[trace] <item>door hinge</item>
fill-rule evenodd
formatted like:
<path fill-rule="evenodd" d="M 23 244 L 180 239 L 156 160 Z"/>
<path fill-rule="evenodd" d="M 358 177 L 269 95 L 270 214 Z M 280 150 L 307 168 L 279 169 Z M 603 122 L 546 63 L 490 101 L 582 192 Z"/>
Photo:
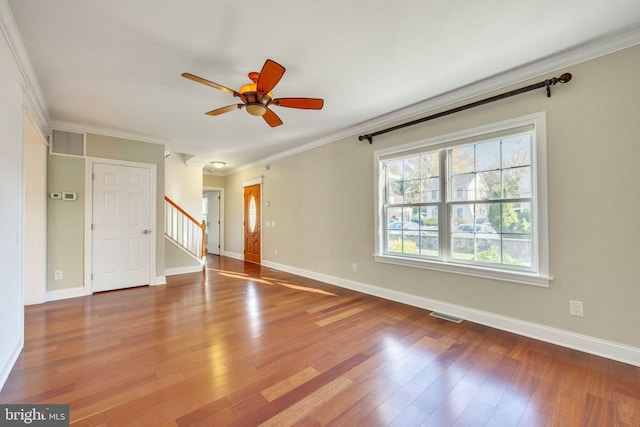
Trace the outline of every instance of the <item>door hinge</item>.
<path fill-rule="evenodd" d="M 95 230 L 94 229 L 94 224 L 91 224 L 91 231 Z"/>
<path fill-rule="evenodd" d="M 95 180 L 95 173 L 92 173 L 91 175 L 91 179 L 94 180 Z"/>
<path fill-rule="evenodd" d="M 94 278 L 94 274 L 92 273 L 91 273 L 91 278 L 92 282 Z"/>

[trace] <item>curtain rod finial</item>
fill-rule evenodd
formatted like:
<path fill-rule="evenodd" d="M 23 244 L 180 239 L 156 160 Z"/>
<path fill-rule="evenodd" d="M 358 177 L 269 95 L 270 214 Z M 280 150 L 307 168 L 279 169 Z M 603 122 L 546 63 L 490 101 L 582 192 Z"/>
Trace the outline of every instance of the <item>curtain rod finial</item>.
<path fill-rule="evenodd" d="M 561 83 L 565 83 L 569 82 L 572 78 L 572 74 L 570 73 L 563 73 L 559 78 L 559 82 Z"/>
<path fill-rule="evenodd" d="M 369 144 L 372 144 L 372 135 L 361 135 L 358 137 L 359 141 L 368 140 Z"/>

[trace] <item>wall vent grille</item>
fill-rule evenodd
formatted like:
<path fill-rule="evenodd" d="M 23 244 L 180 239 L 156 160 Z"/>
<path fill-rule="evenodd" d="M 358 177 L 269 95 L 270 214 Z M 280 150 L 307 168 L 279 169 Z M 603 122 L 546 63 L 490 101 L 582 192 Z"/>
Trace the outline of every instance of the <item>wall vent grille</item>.
<path fill-rule="evenodd" d="M 430 315 L 431 316 L 445 320 L 456 323 L 460 323 L 464 320 L 460 318 L 459 318 L 449 315 L 437 312 L 431 312 Z"/>
<path fill-rule="evenodd" d="M 50 151 L 53 154 L 63 154 L 77 156 L 85 156 L 85 135 L 81 133 L 76 133 L 57 130 L 52 130 L 52 139 Z"/>

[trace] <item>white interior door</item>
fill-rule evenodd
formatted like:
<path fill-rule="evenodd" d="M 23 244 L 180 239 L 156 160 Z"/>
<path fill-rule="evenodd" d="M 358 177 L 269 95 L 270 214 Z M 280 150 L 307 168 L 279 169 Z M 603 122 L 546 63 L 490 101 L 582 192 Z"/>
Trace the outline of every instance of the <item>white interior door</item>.
<path fill-rule="evenodd" d="M 207 193 L 208 198 L 207 221 L 207 252 L 211 254 L 220 255 L 220 191 L 212 191 Z"/>
<path fill-rule="evenodd" d="M 93 243 L 93 269 L 93 292 L 117 289 L 150 284 L 150 274 L 149 270 L 150 256 L 151 211 L 150 207 L 151 197 L 151 171 L 145 168 L 93 163 L 93 202 L 92 211 Z"/>

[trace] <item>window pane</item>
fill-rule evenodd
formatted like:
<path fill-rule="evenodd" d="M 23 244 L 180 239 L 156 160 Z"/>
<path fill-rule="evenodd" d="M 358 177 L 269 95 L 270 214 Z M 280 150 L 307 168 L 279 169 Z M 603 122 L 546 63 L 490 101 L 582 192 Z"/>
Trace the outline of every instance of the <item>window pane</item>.
<path fill-rule="evenodd" d="M 483 263 L 496 264 L 502 264 L 501 255 L 501 239 L 499 234 L 476 234 L 476 238 L 475 242 L 476 248 L 476 256 L 475 261 Z"/>
<path fill-rule="evenodd" d="M 502 139 L 502 168 L 506 168 L 529 165 L 531 164 L 531 134 L 526 134 Z"/>
<path fill-rule="evenodd" d="M 386 160 L 384 164 L 386 172 L 386 177 L 389 182 L 402 180 L 403 174 L 403 163 L 402 159 L 389 159 L 391 160 Z"/>
<path fill-rule="evenodd" d="M 439 157 L 439 152 L 433 152 L 431 153 L 426 153 L 421 155 L 422 163 L 422 177 L 425 178 L 437 177 L 440 175 L 439 170 L 440 170 Z"/>
<path fill-rule="evenodd" d="M 503 264 L 527 267 L 532 266 L 532 245 L 530 236 L 524 235 L 515 235 L 507 234 L 503 236 Z"/>
<path fill-rule="evenodd" d="M 514 233 L 530 235 L 531 233 L 531 227 L 530 223 L 531 219 L 531 205 L 528 203 L 506 203 L 502 204 L 502 233 Z"/>
<path fill-rule="evenodd" d="M 476 164 L 475 171 L 482 171 L 495 170 L 500 168 L 501 162 L 500 158 L 501 156 L 501 149 L 500 140 L 495 140 L 476 144 L 475 150 Z"/>
<path fill-rule="evenodd" d="M 389 204 L 402 204 L 404 201 L 404 181 L 398 181 L 396 182 L 390 182 L 388 186 L 388 192 L 387 199 Z"/>
<path fill-rule="evenodd" d="M 474 171 L 474 145 L 466 146 L 455 148 L 450 151 L 451 155 L 451 160 L 452 170 L 454 175 L 469 173 Z"/>
<path fill-rule="evenodd" d="M 385 167 L 387 187 L 387 203 L 392 204 L 399 204 L 403 203 L 404 199 L 403 166 L 403 160 L 387 160 L 384 164 Z"/>
<path fill-rule="evenodd" d="M 421 202 L 431 202 L 440 201 L 440 182 L 439 178 L 433 178 L 429 179 L 422 179 L 422 185 L 423 191 L 422 193 Z"/>
<path fill-rule="evenodd" d="M 393 228 L 391 226 L 392 223 L 400 223 L 401 225 L 402 219 L 402 208 L 396 207 L 391 207 L 387 209 L 387 228 L 389 229 Z M 398 226 L 399 229 L 401 229 L 401 226 Z"/>
<path fill-rule="evenodd" d="M 420 180 L 412 180 L 404 181 L 404 203 L 419 203 L 421 200 L 421 184 Z"/>
<path fill-rule="evenodd" d="M 386 239 L 387 243 L 386 252 L 395 252 L 402 253 L 402 208 L 387 208 L 387 234 Z"/>
<path fill-rule="evenodd" d="M 421 177 L 421 164 L 420 155 L 409 157 L 404 159 L 404 179 L 407 180 L 417 179 Z"/>
<path fill-rule="evenodd" d="M 502 178 L 500 170 L 497 171 L 483 172 L 476 174 L 476 198 L 477 200 L 501 198 L 502 192 Z"/>
<path fill-rule="evenodd" d="M 520 167 L 513 169 L 508 169 L 503 171 L 503 180 L 504 198 L 525 197 L 531 197 L 532 193 L 531 176 L 531 167 Z"/>
<path fill-rule="evenodd" d="M 454 232 L 451 235 L 451 255 L 454 260 L 473 260 L 475 256 L 474 253 L 474 240 L 473 225 L 469 224 L 459 224 L 454 228 Z"/>
<path fill-rule="evenodd" d="M 457 204 L 452 206 L 452 213 L 451 211 L 452 218 L 453 230 L 459 232 L 473 232 L 474 217 L 475 207 L 473 204 Z"/>
<path fill-rule="evenodd" d="M 251 195 L 249 203 L 248 214 L 249 231 L 252 233 L 256 231 L 257 223 L 257 209 L 256 200 L 254 195 Z"/>
<path fill-rule="evenodd" d="M 491 203 L 493 204 L 479 204 L 475 205 L 475 231 L 483 233 L 499 233 L 501 224 L 500 209 L 501 204 Z M 494 214 L 497 214 L 494 219 Z"/>
<path fill-rule="evenodd" d="M 487 219 L 482 223 L 486 226 L 487 225 L 491 227 L 497 233 L 501 233 L 502 229 L 502 203 L 490 203 L 482 205 L 477 206 L 482 206 L 483 211 L 482 215 L 477 215 L 477 223 L 482 219 Z"/>
<path fill-rule="evenodd" d="M 450 196 L 450 200 L 454 201 L 475 200 L 475 174 L 466 174 L 464 175 L 457 175 L 452 177 L 452 193 Z"/>
<path fill-rule="evenodd" d="M 434 257 L 434 258 L 439 257 L 439 239 L 438 232 L 427 231 L 421 233 L 420 240 L 420 254 L 425 256 Z"/>

